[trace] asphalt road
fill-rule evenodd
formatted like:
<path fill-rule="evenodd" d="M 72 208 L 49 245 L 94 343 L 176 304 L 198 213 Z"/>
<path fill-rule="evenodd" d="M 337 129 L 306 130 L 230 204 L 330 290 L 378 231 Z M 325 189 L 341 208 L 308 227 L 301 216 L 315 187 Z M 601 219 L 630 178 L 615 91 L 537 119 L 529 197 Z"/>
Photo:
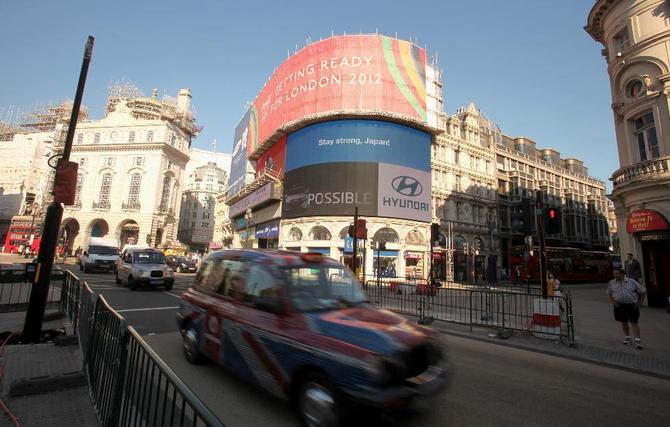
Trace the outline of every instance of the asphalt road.
<path fill-rule="evenodd" d="M 587 426 L 608 424 L 615 426 L 655 426 L 670 425 L 670 412 L 666 409 L 670 391 L 670 381 L 557 357 L 445 335 L 448 357 L 444 364 L 448 374 L 448 387 L 432 399 L 427 409 L 400 420 L 390 419 L 371 413 L 360 425 L 437 426 L 504 425 L 515 426 Z M 175 372 L 219 417 L 227 426 L 298 426 L 288 405 L 246 384 L 222 368 L 209 363 L 197 366 L 189 365 L 182 355 L 180 335 L 176 332 L 175 315 L 179 293 L 187 287 L 193 275 L 177 274 L 174 290 L 155 289 L 135 291 L 115 285 L 113 274 L 83 274 L 77 270 L 76 274 L 87 281 L 95 291 L 102 294 L 138 331 Z"/>
<path fill-rule="evenodd" d="M 186 289 L 196 274 L 175 273 L 175 285 L 171 291 L 167 291 L 162 287 L 148 288 L 132 291 L 127 287 L 115 284 L 115 277 L 113 273 L 83 273 L 75 266 L 61 266 L 69 269 L 78 277 L 86 281 L 94 292 L 103 295 L 110 305 L 124 316 L 128 322 L 132 326 L 142 335 L 149 335 L 177 331 L 175 316 L 180 294 Z"/>

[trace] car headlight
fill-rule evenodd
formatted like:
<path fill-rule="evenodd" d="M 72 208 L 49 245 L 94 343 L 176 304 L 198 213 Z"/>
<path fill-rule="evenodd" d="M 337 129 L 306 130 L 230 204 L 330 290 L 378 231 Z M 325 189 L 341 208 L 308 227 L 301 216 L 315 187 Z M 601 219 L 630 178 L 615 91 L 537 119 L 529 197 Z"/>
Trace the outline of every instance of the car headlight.
<path fill-rule="evenodd" d="M 168 267 L 166 272 L 168 277 L 172 277 L 174 275 L 174 271 L 171 269 L 169 268 Z"/>
<path fill-rule="evenodd" d="M 148 271 L 138 270 L 134 270 L 133 272 L 135 276 L 142 277 L 150 275 Z"/>

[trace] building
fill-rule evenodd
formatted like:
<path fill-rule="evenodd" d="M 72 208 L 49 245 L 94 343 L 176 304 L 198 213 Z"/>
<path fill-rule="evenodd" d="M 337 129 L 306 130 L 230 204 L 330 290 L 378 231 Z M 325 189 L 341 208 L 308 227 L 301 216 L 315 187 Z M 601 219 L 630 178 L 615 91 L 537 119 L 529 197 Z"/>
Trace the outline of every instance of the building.
<path fill-rule="evenodd" d="M 501 133 L 495 144 L 496 166 L 500 224 L 501 248 L 503 256 L 503 268 L 508 268 L 507 262 L 513 246 L 524 245 L 524 235 L 537 236 L 536 205 L 539 192 L 543 206 L 560 208 L 562 212 L 562 234 L 547 234 L 546 239 L 548 246 L 571 247 L 591 251 L 608 251 L 610 244 L 607 211 L 608 202 L 605 183 L 588 175 L 588 170 L 581 160 L 573 158 L 562 158 L 560 152 L 550 148 L 537 148 L 535 142 L 526 137 L 513 138 Z M 527 229 L 519 224 L 523 208 L 530 212 Z"/>
<path fill-rule="evenodd" d="M 187 89 L 180 90 L 177 98 L 166 96 L 159 100 L 155 89 L 151 97 L 145 97 L 135 88 L 126 84 L 111 87 L 103 119 L 78 123 L 70 158 L 79 164 L 75 205 L 65 207 L 62 224 L 62 240 L 69 250 L 85 245 L 87 238 L 109 236 L 123 245 L 130 243 L 145 243 L 156 247 L 176 239 L 185 170 L 188 161 L 191 142 L 198 131 L 191 108 L 191 92 Z"/>
<path fill-rule="evenodd" d="M 53 178 L 53 169 L 48 166 L 49 158 L 56 152 L 56 148 L 64 139 L 71 114 L 72 103 L 66 102 L 56 106 L 49 105 L 25 116 L 12 121 L 0 123 L 0 242 L 5 242 L 7 232 L 12 217 L 28 214 L 35 217 L 29 222 L 41 225 L 42 215 L 35 212 L 43 212 L 50 201 L 50 194 Z M 87 114 L 85 107 L 81 109 L 80 120 L 86 120 Z"/>
<path fill-rule="evenodd" d="M 228 205 L 225 202 L 227 195 L 227 191 L 223 191 L 215 196 L 216 205 L 215 206 L 214 227 L 212 239 L 210 243 L 209 248 L 213 250 L 225 248 L 231 248 L 233 245 L 233 233 L 232 224 L 229 217 Z"/>
<path fill-rule="evenodd" d="M 178 233 L 179 240 L 189 246 L 192 251 L 206 252 L 209 248 L 212 241 L 215 227 L 216 209 L 216 195 L 225 191 L 227 187 L 228 174 L 214 162 L 210 162 L 195 168 L 187 178 L 182 197 L 179 232 Z"/>
<path fill-rule="evenodd" d="M 610 81 L 614 122 L 620 166 L 612 175 L 613 190 L 610 198 L 614 200 L 621 254 L 631 253 L 642 264 L 644 285 L 648 291 L 650 305 L 665 306 L 670 296 L 670 229 L 667 222 L 670 217 L 670 99 L 670 53 L 667 48 L 670 37 L 670 5 L 664 0 L 597 0 L 590 12 L 585 30 L 602 46 Z"/>

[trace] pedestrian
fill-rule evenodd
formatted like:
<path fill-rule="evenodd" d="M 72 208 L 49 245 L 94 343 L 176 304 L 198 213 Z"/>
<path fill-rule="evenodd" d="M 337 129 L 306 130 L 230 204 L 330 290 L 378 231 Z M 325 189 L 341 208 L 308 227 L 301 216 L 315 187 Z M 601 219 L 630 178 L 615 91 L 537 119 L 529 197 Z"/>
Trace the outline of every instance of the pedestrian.
<path fill-rule="evenodd" d="M 641 282 L 642 276 L 641 268 L 640 264 L 637 260 L 633 258 L 633 253 L 627 253 L 627 258 L 624 263 L 624 269 L 626 277 L 631 278 L 638 282 Z"/>
<path fill-rule="evenodd" d="M 548 275 L 548 280 L 547 284 L 551 287 L 554 292 L 560 291 L 560 286 L 561 284 L 557 277 L 555 273 L 549 270 Z"/>
<path fill-rule="evenodd" d="M 616 321 L 620 322 L 624 333 L 623 345 L 633 345 L 641 351 L 642 347 L 640 336 L 640 329 L 638 323 L 640 314 L 639 309 L 639 305 L 644 299 L 646 295 L 646 290 L 635 280 L 624 275 L 625 273 L 623 269 L 619 268 L 614 270 L 614 279 L 609 282 L 607 289 L 607 293 L 609 301 L 613 306 L 613 312 Z M 630 334 L 631 328 L 633 333 L 634 341 Z"/>

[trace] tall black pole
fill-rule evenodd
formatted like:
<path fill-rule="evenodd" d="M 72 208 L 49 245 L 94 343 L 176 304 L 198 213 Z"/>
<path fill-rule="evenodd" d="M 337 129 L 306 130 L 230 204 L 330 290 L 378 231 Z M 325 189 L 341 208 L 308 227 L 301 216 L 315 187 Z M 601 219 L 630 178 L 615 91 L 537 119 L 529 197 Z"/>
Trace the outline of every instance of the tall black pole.
<path fill-rule="evenodd" d="M 51 275 L 58 239 L 58 234 L 63 212 L 62 204 L 54 201 L 47 208 L 37 261 L 36 274 L 32 288 L 24 325 L 22 337 L 22 343 L 39 343 L 40 336 L 49 289 Z M 62 156 L 61 161 L 69 161 L 70 154 L 79 113 L 85 84 L 93 49 L 94 37 L 89 35 L 86 45 L 78 83 Z"/>
<path fill-rule="evenodd" d="M 352 249 L 353 261 L 353 271 L 355 276 L 358 277 L 357 266 L 357 246 L 358 242 L 357 238 L 358 222 L 358 207 L 355 207 L 354 219 L 353 236 L 353 245 Z"/>
<path fill-rule="evenodd" d="M 541 289 L 543 298 L 547 298 L 548 294 L 547 284 L 546 253 L 546 247 L 544 225 L 544 214 L 543 205 L 541 197 L 542 195 L 541 191 L 536 191 L 536 201 L 538 209 L 537 221 L 539 248 L 539 260 L 540 264 L 539 266 Z"/>

